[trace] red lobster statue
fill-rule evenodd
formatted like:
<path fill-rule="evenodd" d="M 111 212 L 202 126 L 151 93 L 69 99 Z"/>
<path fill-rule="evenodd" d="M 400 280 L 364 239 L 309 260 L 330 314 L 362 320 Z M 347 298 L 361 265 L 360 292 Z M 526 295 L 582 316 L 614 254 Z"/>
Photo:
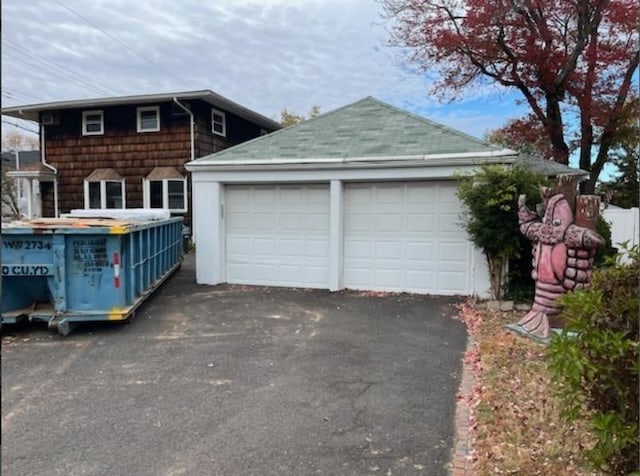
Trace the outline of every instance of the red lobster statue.
<path fill-rule="evenodd" d="M 532 309 L 515 325 L 534 338 L 547 339 L 551 328 L 562 327 L 558 319 L 559 310 L 557 304 L 557 299 L 570 290 L 588 288 L 590 284 L 595 250 L 605 244 L 604 239 L 593 230 L 598 215 L 599 198 L 591 196 L 581 196 L 577 198 L 578 209 L 576 222 L 583 222 L 584 226 L 574 223 L 574 212 L 564 193 L 559 193 L 544 186 L 540 191 L 545 203 L 545 211 L 543 219 L 526 207 L 524 195 L 520 196 L 518 204 L 518 213 L 520 230 L 533 244 L 533 264 L 532 277 L 535 282 L 535 295 Z"/>

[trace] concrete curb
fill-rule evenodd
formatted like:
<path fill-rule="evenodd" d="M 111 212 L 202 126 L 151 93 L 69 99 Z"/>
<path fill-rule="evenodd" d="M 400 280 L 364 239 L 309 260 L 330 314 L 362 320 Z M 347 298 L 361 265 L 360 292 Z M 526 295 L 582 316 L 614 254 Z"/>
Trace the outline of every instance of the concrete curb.
<path fill-rule="evenodd" d="M 467 359 L 463 359 L 461 380 L 457 395 L 457 404 L 455 414 L 455 433 L 453 450 L 451 458 L 450 471 L 450 476 L 475 476 L 473 456 L 473 440 L 471 426 L 472 411 L 469 404 L 471 400 L 471 393 L 475 383 L 474 372 L 471 364 L 467 362 Z M 470 336 L 465 354 L 465 356 L 469 355 L 476 347 L 477 343 L 474 338 Z"/>

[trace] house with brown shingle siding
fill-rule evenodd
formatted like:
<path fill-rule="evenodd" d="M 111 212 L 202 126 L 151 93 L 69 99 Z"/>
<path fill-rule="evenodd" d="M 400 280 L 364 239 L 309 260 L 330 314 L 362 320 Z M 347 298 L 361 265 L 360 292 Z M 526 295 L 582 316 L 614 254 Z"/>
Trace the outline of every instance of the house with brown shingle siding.
<path fill-rule="evenodd" d="M 64 101 L 2 108 L 2 114 L 37 122 L 40 128 L 43 161 L 31 170 L 24 170 L 25 178 L 38 181 L 32 200 L 41 200 L 41 216 L 55 216 L 73 209 L 168 208 L 172 214 L 185 216 L 186 222 L 190 222 L 191 185 L 183 164 L 199 157 L 211 154 L 279 129 L 277 122 L 208 90 L 198 91 Z"/>

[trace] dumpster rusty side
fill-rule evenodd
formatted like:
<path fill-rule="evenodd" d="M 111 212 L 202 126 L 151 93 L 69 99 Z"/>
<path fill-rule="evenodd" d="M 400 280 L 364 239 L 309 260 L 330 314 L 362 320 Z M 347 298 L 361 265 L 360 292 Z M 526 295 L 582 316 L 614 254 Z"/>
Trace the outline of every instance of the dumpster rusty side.
<path fill-rule="evenodd" d="M 180 266 L 182 258 L 182 218 L 142 221 L 86 218 L 67 218 L 63 219 L 44 219 L 6 224 L 2 226 L 2 324 L 15 323 L 24 319 L 47 322 L 51 328 L 66 336 L 77 322 L 127 320 L 141 303 L 168 277 Z"/>

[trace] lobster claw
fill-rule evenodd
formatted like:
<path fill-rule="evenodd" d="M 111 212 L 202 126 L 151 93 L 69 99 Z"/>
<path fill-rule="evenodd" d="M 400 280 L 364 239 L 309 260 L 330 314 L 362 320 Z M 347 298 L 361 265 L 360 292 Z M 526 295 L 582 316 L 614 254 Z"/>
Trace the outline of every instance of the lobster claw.
<path fill-rule="evenodd" d="M 600 235 L 596 232 L 590 229 L 586 229 L 583 234 L 582 239 L 582 243 L 584 248 L 591 249 L 602 247 L 605 245 L 605 239 Z"/>

